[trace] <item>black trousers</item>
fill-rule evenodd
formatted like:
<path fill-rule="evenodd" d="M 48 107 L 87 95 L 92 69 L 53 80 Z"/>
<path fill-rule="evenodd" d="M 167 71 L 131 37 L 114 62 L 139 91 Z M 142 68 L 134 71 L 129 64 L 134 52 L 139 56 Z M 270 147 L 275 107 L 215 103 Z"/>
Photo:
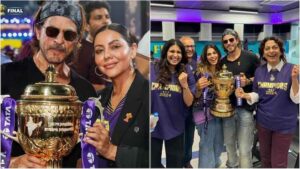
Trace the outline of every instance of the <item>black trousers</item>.
<path fill-rule="evenodd" d="M 185 165 L 191 161 L 192 157 L 192 148 L 194 140 L 195 126 L 195 124 L 193 120 L 193 113 L 191 109 L 189 111 L 190 115 L 186 118 L 185 123 L 185 133 L 184 135 L 185 139 L 184 143 L 185 147 L 184 146 L 185 151 L 184 160 L 184 165 Z"/>
<path fill-rule="evenodd" d="M 184 164 L 184 134 L 182 134 L 178 136 L 169 140 L 163 140 L 155 138 L 151 138 L 151 168 L 162 168 L 164 167 L 161 162 L 162 150 L 163 141 L 165 141 L 166 162 L 166 167 L 169 168 L 183 168 Z"/>

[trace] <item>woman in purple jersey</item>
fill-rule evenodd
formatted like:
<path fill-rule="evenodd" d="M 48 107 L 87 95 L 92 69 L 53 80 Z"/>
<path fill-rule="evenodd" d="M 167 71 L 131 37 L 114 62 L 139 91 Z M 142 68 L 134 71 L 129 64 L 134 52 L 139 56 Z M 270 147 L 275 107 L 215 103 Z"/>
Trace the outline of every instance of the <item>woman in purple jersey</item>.
<path fill-rule="evenodd" d="M 151 113 L 159 112 L 159 120 L 154 130 L 151 135 L 151 167 L 156 168 L 162 168 L 161 159 L 163 142 L 165 142 L 166 154 L 166 168 L 183 168 L 184 152 L 184 126 L 185 116 L 188 111 L 188 107 L 192 105 L 193 100 L 193 96 L 192 92 L 194 87 L 195 81 L 191 69 L 190 69 L 184 65 L 187 61 L 185 50 L 183 44 L 178 40 L 172 39 L 167 41 L 163 47 L 160 61 L 156 64 L 151 65 Z"/>
<path fill-rule="evenodd" d="M 213 117 L 210 113 L 210 107 L 214 98 L 214 90 L 211 81 L 209 81 L 216 72 L 220 70 L 220 62 L 221 54 L 218 48 L 213 44 L 209 44 L 204 47 L 203 52 L 201 56 L 201 62 L 198 66 L 196 74 L 197 86 L 197 91 L 195 96 L 195 100 L 193 106 L 193 115 L 195 124 L 199 135 L 201 139 L 199 145 L 199 159 L 198 168 L 218 168 L 221 164 L 220 156 L 223 149 L 223 134 L 222 123 L 221 119 Z"/>
<path fill-rule="evenodd" d="M 260 147 L 260 154 L 263 168 L 287 168 L 288 152 L 297 124 L 297 114 L 299 110 L 298 106 L 299 102 L 299 67 L 295 65 L 286 62 L 284 54 L 283 42 L 279 38 L 273 37 L 267 37 L 262 41 L 259 49 L 259 53 L 267 63 L 267 64 L 261 66 L 256 70 L 253 85 L 253 92 L 249 93 L 245 93 L 242 88 L 238 88 L 235 93 L 237 97 L 246 99 L 249 104 L 257 103 L 257 122 L 258 136 Z"/>

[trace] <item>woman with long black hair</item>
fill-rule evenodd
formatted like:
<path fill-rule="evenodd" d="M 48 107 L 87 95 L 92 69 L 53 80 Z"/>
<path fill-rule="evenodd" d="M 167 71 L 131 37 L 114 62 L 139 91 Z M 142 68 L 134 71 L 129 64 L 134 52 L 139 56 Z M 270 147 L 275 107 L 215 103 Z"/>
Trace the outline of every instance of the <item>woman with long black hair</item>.
<path fill-rule="evenodd" d="M 185 50 L 183 44 L 178 40 L 172 39 L 167 41 L 163 47 L 160 61 L 151 65 L 151 112 L 153 113 L 158 112 L 159 116 L 159 120 L 156 127 L 151 136 L 151 167 L 158 168 L 162 168 L 161 159 L 163 141 L 165 142 L 166 154 L 166 167 L 168 168 L 183 167 L 184 153 L 184 128 L 185 116 L 188 111 L 188 107 L 192 105 L 195 82 L 194 77 L 189 67 L 185 66 L 187 59 Z"/>
<path fill-rule="evenodd" d="M 133 61 L 137 52 L 137 46 L 133 37 L 126 27 L 113 23 L 99 29 L 96 33 L 94 39 L 95 57 L 95 61 L 98 69 L 112 81 L 112 85 L 105 88 L 101 93 L 101 97 L 100 101 L 104 109 L 103 115 L 105 120 L 109 121 L 109 131 L 100 123 L 96 123 L 91 127 L 87 129 L 87 133 L 84 139 L 85 142 L 94 146 L 99 154 L 104 159 L 101 167 L 138 168 L 149 167 L 149 153 L 148 149 L 149 145 L 149 82 L 142 76 L 140 72 L 133 67 Z"/>

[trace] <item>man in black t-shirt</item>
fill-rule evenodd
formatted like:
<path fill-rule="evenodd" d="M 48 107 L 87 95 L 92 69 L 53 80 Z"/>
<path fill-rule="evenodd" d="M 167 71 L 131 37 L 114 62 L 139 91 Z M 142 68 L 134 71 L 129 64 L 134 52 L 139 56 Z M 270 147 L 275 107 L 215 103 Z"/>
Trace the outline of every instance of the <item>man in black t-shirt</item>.
<path fill-rule="evenodd" d="M 228 159 L 226 165 L 231 168 L 231 167 L 252 168 L 252 151 L 254 123 L 253 114 L 253 109 L 244 99 L 241 106 L 237 106 L 237 102 L 234 93 L 230 97 L 231 103 L 235 108 L 235 112 L 234 116 L 228 118 L 224 118 L 223 121 L 224 141 L 226 148 Z M 221 65 L 226 65 L 228 70 L 234 74 L 232 75 L 245 75 L 241 77 L 241 87 L 243 87 L 244 91 L 251 92 L 252 90 L 252 82 L 256 68 L 259 66 L 259 59 L 253 54 L 247 51 L 241 50 L 241 42 L 237 32 L 231 29 L 226 29 L 223 34 L 222 37 L 223 48 L 227 54 L 221 61 Z M 237 146 L 239 149 L 239 156 L 238 158 L 237 151 Z"/>
<path fill-rule="evenodd" d="M 38 12 L 34 24 L 35 35 L 33 38 L 32 42 L 35 47 L 37 52 L 33 56 L 18 62 L 9 63 L 1 66 L 1 73 L 2 77 L 1 84 L 1 95 L 8 94 L 15 99 L 19 99 L 24 90 L 27 85 L 36 83 L 44 80 L 44 75 L 43 75 L 49 64 L 53 64 L 57 73 L 55 80 L 56 81 L 63 84 L 69 84 L 74 87 L 78 96 L 81 101 L 85 101 L 89 97 L 94 97 L 96 94 L 91 84 L 74 72 L 65 62 L 72 54 L 75 50 L 81 38 L 84 26 L 83 12 L 82 7 L 75 2 L 67 1 L 49 1 L 44 4 Z M 46 164 L 42 158 L 37 158 L 32 155 L 24 153 L 20 146 L 14 143 L 12 147 L 12 156 L 9 167 L 12 168 L 39 168 L 46 167 Z M 80 144 L 77 144 L 76 146 L 69 155 L 63 158 L 62 167 L 75 168 L 80 161 L 81 153 Z"/>

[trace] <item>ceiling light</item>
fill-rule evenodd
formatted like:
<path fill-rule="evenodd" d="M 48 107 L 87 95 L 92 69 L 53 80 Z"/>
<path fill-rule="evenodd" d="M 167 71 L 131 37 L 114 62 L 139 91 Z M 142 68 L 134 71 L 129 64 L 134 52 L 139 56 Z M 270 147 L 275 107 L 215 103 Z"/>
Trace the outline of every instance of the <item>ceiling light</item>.
<path fill-rule="evenodd" d="M 254 11 L 242 10 L 230 9 L 229 12 L 236 13 L 250 14 L 258 14 L 258 12 L 256 11 Z"/>
<path fill-rule="evenodd" d="M 164 4 L 154 3 L 150 3 L 150 6 L 163 7 L 167 7 L 174 8 L 175 7 L 174 4 Z"/>

